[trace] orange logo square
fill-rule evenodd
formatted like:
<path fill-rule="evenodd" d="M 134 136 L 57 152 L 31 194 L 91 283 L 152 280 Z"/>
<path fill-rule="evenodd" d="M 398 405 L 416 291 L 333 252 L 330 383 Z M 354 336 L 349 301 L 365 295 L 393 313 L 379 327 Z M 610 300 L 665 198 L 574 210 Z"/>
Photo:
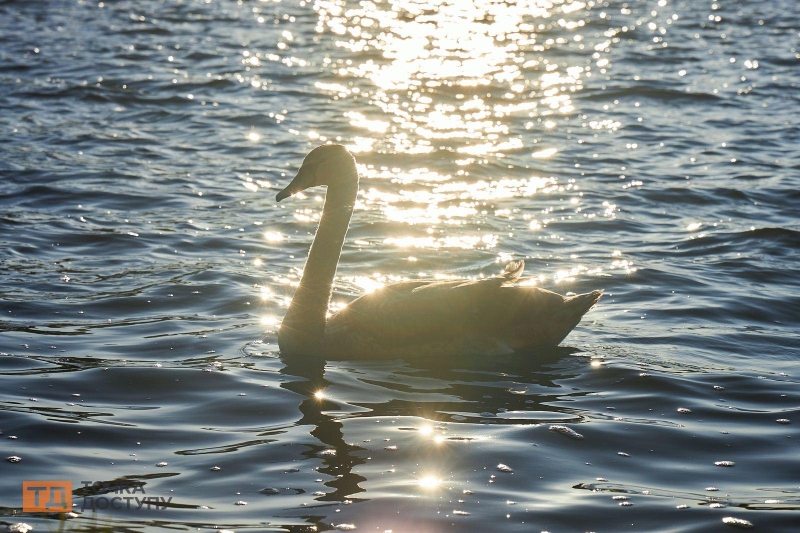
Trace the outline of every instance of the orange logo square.
<path fill-rule="evenodd" d="M 23 512 L 69 512 L 72 508 L 72 490 L 70 481 L 60 481 L 46 480 L 44 481 L 23 481 L 22 490 Z"/>

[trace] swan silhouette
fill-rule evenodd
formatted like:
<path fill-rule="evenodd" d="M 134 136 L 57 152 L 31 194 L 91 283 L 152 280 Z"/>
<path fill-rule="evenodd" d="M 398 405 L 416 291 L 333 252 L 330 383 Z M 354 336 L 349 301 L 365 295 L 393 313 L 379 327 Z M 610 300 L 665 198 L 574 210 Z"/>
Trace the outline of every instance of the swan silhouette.
<path fill-rule="evenodd" d="M 300 282 L 278 332 L 279 349 L 283 355 L 317 355 L 332 359 L 365 359 L 419 357 L 445 357 L 461 355 L 492 355 L 557 346 L 603 294 L 601 289 L 567 298 L 551 291 L 529 286 L 514 286 L 524 270 L 524 261 L 510 262 L 499 276 L 473 281 L 442 281 L 420 280 L 391 284 L 358 298 L 339 311 L 327 316 L 337 266 L 358 191 L 359 181 L 355 158 L 341 145 L 330 144 L 314 148 L 305 158 L 295 178 L 275 198 L 279 202 L 296 193 L 315 186 L 328 186 L 320 222 Z"/>

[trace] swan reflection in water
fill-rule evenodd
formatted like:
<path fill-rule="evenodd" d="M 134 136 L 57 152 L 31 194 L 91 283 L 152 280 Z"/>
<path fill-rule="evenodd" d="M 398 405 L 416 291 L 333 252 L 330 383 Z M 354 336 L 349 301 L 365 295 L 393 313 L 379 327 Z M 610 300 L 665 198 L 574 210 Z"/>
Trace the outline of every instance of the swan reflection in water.
<path fill-rule="evenodd" d="M 546 417 L 542 421 L 575 417 L 556 406 L 567 396 L 587 394 L 567 391 L 553 380 L 568 379 L 583 371 L 583 365 L 570 364 L 579 350 L 568 347 L 555 347 L 537 350 L 535 358 L 513 354 L 492 357 L 471 356 L 383 361 L 330 361 L 318 356 L 300 357 L 281 355 L 284 366 L 280 372 L 288 378 L 280 387 L 304 396 L 299 406 L 302 415 L 295 425 L 312 427 L 310 433 L 321 444 L 309 446 L 301 455 L 320 462 L 317 472 L 331 477 L 323 484 L 335 490 L 314 499 L 320 502 L 360 501 L 357 495 L 366 491 L 362 484 L 371 480 L 355 472 L 375 451 L 359 444 L 362 436 L 377 441 L 387 436 L 385 428 L 376 428 L 358 437 L 359 429 L 349 430 L 346 441 L 343 426 L 346 421 L 361 417 L 378 420 L 388 418 L 412 417 L 435 424 L 459 420 L 458 412 L 469 423 L 485 422 L 488 418 L 493 424 L 520 424 L 520 419 L 489 416 L 504 412 L 551 412 L 554 418 Z M 447 443 L 438 442 L 436 447 L 418 446 L 420 466 L 430 462 L 440 468 L 457 459 L 448 455 L 451 450 Z M 341 405 L 326 392 L 336 389 L 353 376 L 359 381 L 358 398 L 349 398 Z M 524 423 L 536 423 L 535 419 L 526 418 Z M 333 449 L 336 453 L 322 453 Z"/>
<path fill-rule="evenodd" d="M 277 335 L 283 364 L 282 374 L 305 379 L 285 383 L 281 386 L 305 397 L 300 406 L 302 417 L 298 424 L 314 426 L 311 434 L 324 445 L 311 447 L 304 455 L 321 458 L 323 465 L 317 470 L 334 478 L 325 484 L 336 490 L 317 499 L 321 501 L 343 501 L 365 490 L 359 484 L 367 480 L 352 470 L 367 461 L 356 453 L 367 449 L 344 441 L 343 423 L 329 412 L 340 408 L 322 393 L 330 384 L 325 374 L 325 364 L 332 360 L 384 360 L 393 380 L 383 391 L 414 392 L 417 398 L 351 402 L 369 410 L 370 417 L 408 415 L 436 421 L 449 411 L 463 411 L 466 402 L 476 414 L 509 409 L 509 398 L 493 400 L 481 379 L 514 379 L 547 387 L 559 388 L 540 373 L 543 367 L 577 350 L 556 347 L 603 294 L 598 290 L 568 298 L 540 288 L 517 285 L 525 265 L 522 261 L 511 262 L 499 276 L 475 281 L 412 281 L 393 284 L 360 297 L 332 315 L 327 315 L 335 274 L 358 191 L 359 178 L 354 157 L 341 145 L 323 145 L 312 150 L 306 157 L 295 179 L 277 195 L 277 202 L 314 186 L 328 186 L 322 217 L 299 284 Z M 397 386 L 396 376 L 420 376 L 436 382 L 438 389 L 423 391 L 436 401 L 420 400 L 418 391 Z M 517 409 L 530 410 L 524 395 L 516 395 Z M 537 395 L 537 403 L 556 401 L 557 395 Z M 336 452 L 319 456 L 328 447 Z M 555 410 L 545 403 L 538 409 Z M 372 386 L 381 381 L 370 378 Z"/>

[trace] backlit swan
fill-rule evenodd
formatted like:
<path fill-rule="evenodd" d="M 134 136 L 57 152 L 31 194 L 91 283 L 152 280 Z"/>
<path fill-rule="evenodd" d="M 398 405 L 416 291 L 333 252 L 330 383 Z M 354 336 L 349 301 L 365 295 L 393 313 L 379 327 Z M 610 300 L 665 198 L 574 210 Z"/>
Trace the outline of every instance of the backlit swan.
<path fill-rule="evenodd" d="M 366 358 L 443 357 L 458 355 L 508 353 L 558 345 L 602 295 L 601 290 L 569 297 L 531 286 L 513 286 L 522 274 L 524 263 L 520 261 L 511 262 L 499 276 L 475 281 L 411 281 L 392 284 L 356 299 L 343 309 L 326 318 L 336 269 L 358 191 L 358 174 L 354 157 L 341 145 L 323 145 L 312 150 L 305 158 L 295 178 L 275 197 L 278 202 L 296 193 L 315 186 L 328 186 L 321 219 L 299 284 L 278 333 L 279 347 L 283 355 L 318 355 L 335 359 Z"/>

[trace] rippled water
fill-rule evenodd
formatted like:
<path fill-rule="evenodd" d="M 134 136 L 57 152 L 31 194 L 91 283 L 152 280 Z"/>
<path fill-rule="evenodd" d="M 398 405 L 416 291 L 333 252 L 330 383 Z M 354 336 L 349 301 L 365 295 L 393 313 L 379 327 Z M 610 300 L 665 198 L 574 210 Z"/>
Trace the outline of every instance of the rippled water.
<path fill-rule="evenodd" d="M 375 1 L 43 1 L 0 3 L 0 408 L 3 460 L 0 469 L 0 522 L 31 524 L 35 531 L 290 530 L 433 531 L 729 531 L 747 521 L 760 531 L 793 531 L 800 522 L 799 442 L 800 256 L 800 136 L 797 125 L 800 51 L 800 12 L 794 1 L 750 2 Z M 605 288 L 605 297 L 558 349 L 540 355 L 443 361 L 300 361 L 280 357 L 275 335 L 314 233 L 324 190 L 277 205 L 273 199 L 311 147 L 330 140 L 346 144 L 359 160 L 363 186 L 340 263 L 332 307 L 395 279 L 492 276 L 510 259 L 522 258 L 539 285 L 563 292 Z M 72 480 L 76 516 L 21 512 L 21 482 L 46 479 Z M 85 498 L 111 497 L 121 486 L 170 501 L 166 509 L 80 509 Z M 107 484 L 86 489 L 84 479 Z"/>

